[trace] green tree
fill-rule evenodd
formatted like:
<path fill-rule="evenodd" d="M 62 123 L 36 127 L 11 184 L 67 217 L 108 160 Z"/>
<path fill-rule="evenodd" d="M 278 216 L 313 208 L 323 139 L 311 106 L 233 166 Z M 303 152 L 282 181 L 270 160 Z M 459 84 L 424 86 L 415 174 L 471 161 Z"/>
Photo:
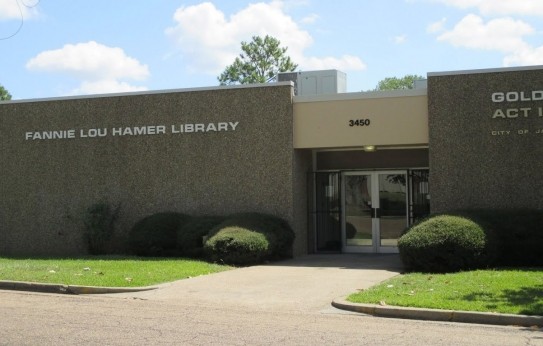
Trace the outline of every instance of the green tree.
<path fill-rule="evenodd" d="M 267 35 L 263 38 L 258 36 L 253 36 L 251 42 L 242 42 L 241 45 L 242 52 L 231 65 L 227 66 L 218 78 L 220 85 L 263 83 L 274 81 L 279 72 L 290 72 L 295 70 L 297 66 L 286 53 L 288 48 L 280 46 L 280 41 Z"/>
<path fill-rule="evenodd" d="M 0 86 L 0 101 L 11 100 L 12 95 L 1 85 Z"/>
<path fill-rule="evenodd" d="M 410 89 L 414 89 L 414 82 L 417 80 L 421 80 L 426 79 L 419 75 L 407 75 L 401 78 L 393 77 L 388 77 L 380 81 L 374 91 L 389 90 Z"/>

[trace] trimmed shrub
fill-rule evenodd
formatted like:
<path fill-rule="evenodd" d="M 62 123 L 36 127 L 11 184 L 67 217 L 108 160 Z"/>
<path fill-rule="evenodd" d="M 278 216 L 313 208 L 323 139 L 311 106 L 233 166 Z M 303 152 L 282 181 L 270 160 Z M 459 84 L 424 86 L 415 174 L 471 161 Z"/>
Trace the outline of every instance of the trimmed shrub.
<path fill-rule="evenodd" d="M 237 265 L 246 265 L 260 263 L 264 261 L 270 254 L 270 243 L 264 234 L 244 228 L 232 226 L 223 227 L 204 244 L 204 249 L 210 260 L 220 262 Z"/>
<path fill-rule="evenodd" d="M 201 216 L 197 217 L 194 217 L 177 229 L 177 247 L 181 255 L 185 256 L 198 258 L 203 256 L 203 237 L 208 235 L 213 228 L 225 220 L 225 217 L 219 216 Z"/>
<path fill-rule="evenodd" d="M 499 255 L 497 261 L 497 265 L 504 266 L 543 266 L 543 230 L 543 210 L 527 209 L 496 209 L 492 210 L 488 209 L 475 209 L 477 210 L 459 211 L 454 214 L 458 215 L 468 217 L 482 225 L 489 232 L 496 235 Z"/>
<path fill-rule="evenodd" d="M 487 266 L 492 260 L 493 254 L 491 242 L 484 229 L 474 221 L 459 216 L 447 215 L 439 215 L 430 217 L 412 227 L 399 239 L 398 244 L 401 259 L 408 270 L 431 272 L 444 272 L 464 270 Z"/>
<path fill-rule="evenodd" d="M 113 235 L 120 208 L 120 204 L 113 210 L 108 203 L 97 203 L 90 206 L 86 211 L 85 216 L 83 221 L 85 226 L 84 235 L 89 253 L 93 255 L 104 254 L 108 252 L 106 248 Z"/>
<path fill-rule="evenodd" d="M 171 212 L 163 212 L 148 216 L 136 223 L 130 231 L 129 240 L 130 249 L 137 255 L 144 256 L 174 256 L 178 255 L 177 246 L 177 230 L 190 220 L 190 216 L 181 213 Z"/>
<path fill-rule="evenodd" d="M 271 215 L 256 213 L 244 213 L 242 214 L 234 214 L 218 225 L 209 233 L 210 237 L 204 246 L 204 251 L 209 258 L 215 261 L 221 260 L 226 263 L 239 264 L 253 264 L 258 258 L 258 262 L 291 257 L 292 253 L 292 246 L 295 236 L 293 231 L 290 227 L 287 222 L 280 218 Z M 251 244 L 244 246 L 236 245 L 235 239 L 228 241 L 221 240 L 217 245 L 215 237 L 218 236 L 222 239 L 224 235 L 220 233 L 227 230 L 236 229 L 236 232 L 227 232 L 228 236 L 233 238 L 239 236 L 239 241 L 250 240 Z M 256 236 L 252 235 L 250 237 L 246 232 L 259 234 L 258 238 L 266 240 L 267 246 L 256 246 L 253 242 Z M 254 249 L 250 251 L 265 251 L 261 254 L 238 252 L 244 249 Z M 239 251 L 231 256 L 223 257 L 230 251 Z M 220 247 L 222 246 L 228 246 L 229 250 Z M 236 246 L 227 245 L 235 242 Z M 235 262 L 231 262 L 230 258 L 234 258 Z M 242 233 L 241 230 L 247 231 Z"/>

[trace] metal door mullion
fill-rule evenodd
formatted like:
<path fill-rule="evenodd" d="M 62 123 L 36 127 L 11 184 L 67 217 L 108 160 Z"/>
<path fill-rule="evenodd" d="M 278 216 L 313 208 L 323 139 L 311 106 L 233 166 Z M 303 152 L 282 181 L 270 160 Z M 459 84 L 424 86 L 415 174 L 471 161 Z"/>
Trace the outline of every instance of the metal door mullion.
<path fill-rule="evenodd" d="M 341 237 L 341 252 L 345 252 L 346 250 L 346 219 L 345 204 L 346 202 L 344 197 L 345 195 L 345 185 L 344 172 L 343 172 L 339 175 L 340 189 L 340 215 Z"/>
<path fill-rule="evenodd" d="M 372 246 L 373 252 L 378 252 L 379 246 L 379 240 L 380 236 L 379 231 L 380 224 L 379 215 L 378 217 L 379 212 L 378 211 L 380 207 L 379 192 L 379 172 L 371 172 L 371 197 L 372 207 L 375 211 L 374 215 L 372 215 Z"/>
<path fill-rule="evenodd" d="M 378 171 L 374 173 L 377 175 L 377 180 L 376 184 L 377 194 L 376 199 L 378 199 L 380 204 L 379 175 L 396 174 L 401 174 L 405 175 L 406 181 L 406 220 L 406 226 L 408 221 L 409 216 L 408 199 L 409 194 L 408 185 L 408 170 L 398 170 L 396 171 Z M 380 217 L 376 222 L 376 227 L 378 227 L 376 237 L 376 252 L 389 252 L 389 247 L 381 247 L 380 222 Z"/>

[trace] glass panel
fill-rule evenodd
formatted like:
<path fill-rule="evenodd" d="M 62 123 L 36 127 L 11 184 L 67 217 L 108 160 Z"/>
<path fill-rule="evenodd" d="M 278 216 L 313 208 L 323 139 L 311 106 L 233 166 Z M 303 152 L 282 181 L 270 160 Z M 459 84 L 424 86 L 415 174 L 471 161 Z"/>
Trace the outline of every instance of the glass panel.
<path fill-rule="evenodd" d="M 381 215 L 380 222 L 380 246 L 397 246 L 397 241 L 403 231 L 407 225 L 406 185 L 406 174 L 379 174 L 379 189 L 380 211 Z"/>
<path fill-rule="evenodd" d="M 315 212 L 317 251 L 341 251 L 341 235 L 340 212 L 339 173 L 315 173 L 315 188 L 316 197 L 315 204 L 316 208 Z"/>
<path fill-rule="evenodd" d="M 428 180 L 429 174 L 429 170 L 414 170 L 410 172 L 411 182 L 411 189 L 410 193 L 411 203 L 411 217 L 410 224 L 415 223 L 428 216 L 430 212 L 430 205 L 429 184 Z"/>
<path fill-rule="evenodd" d="M 372 209 L 371 200 L 371 175 L 347 175 L 345 178 L 345 214 L 346 246 L 372 246 L 372 217 L 371 213 Z"/>

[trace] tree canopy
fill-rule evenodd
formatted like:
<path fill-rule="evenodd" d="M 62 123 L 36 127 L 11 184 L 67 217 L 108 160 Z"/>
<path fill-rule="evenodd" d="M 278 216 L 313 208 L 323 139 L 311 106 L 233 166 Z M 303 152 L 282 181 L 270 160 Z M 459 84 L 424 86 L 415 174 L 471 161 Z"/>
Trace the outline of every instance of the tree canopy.
<path fill-rule="evenodd" d="M 0 86 L 0 101 L 11 100 L 12 95 L 1 85 Z"/>
<path fill-rule="evenodd" d="M 418 75 L 407 75 L 401 78 L 393 77 L 388 77 L 380 81 L 374 91 L 389 90 L 410 89 L 414 89 L 414 82 L 417 80 L 421 80 L 426 79 L 422 76 Z"/>
<path fill-rule="evenodd" d="M 286 53 L 288 48 L 280 46 L 280 41 L 273 37 L 267 35 L 263 38 L 259 36 L 253 36 L 251 42 L 241 42 L 241 48 L 242 52 L 231 65 L 227 66 L 218 78 L 220 85 L 263 83 L 274 81 L 279 72 L 290 72 L 295 70 L 297 66 Z"/>

